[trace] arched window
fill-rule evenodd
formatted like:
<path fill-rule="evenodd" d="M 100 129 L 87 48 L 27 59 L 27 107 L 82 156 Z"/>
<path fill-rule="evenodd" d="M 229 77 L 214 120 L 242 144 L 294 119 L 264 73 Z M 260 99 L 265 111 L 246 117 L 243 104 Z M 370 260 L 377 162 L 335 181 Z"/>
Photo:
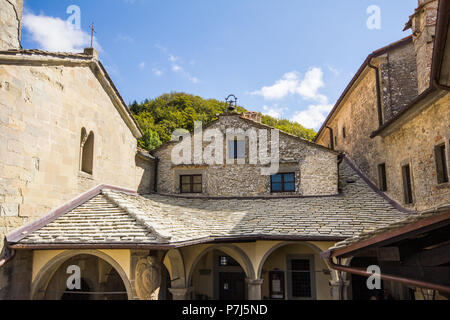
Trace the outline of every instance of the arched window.
<path fill-rule="evenodd" d="M 93 174 L 93 169 L 94 147 L 94 133 L 90 132 L 88 136 L 85 128 L 83 128 L 81 132 L 81 136 L 80 155 L 81 155 L 80 168 L 81 171 L 89 174 Z"/>

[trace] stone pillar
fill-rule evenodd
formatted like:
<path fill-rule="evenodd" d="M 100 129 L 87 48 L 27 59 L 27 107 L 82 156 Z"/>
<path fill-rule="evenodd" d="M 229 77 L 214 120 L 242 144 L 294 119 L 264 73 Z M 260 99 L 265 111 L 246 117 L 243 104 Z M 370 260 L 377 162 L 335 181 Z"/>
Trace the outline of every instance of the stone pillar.
<path fill-rule="evenodd" d="M 191 291 L 191 288 L 168 288 L 169 292 L 172 294 L 173 300 L 189 300 L 189 295 Z"/>
<path fill-rule="evenodd" d="M 349 281 L 337 281 L 331 280 L 330 283 L 331 289 L 331 293 L 333 300 L 348 300 L 348 293 Z M 342 297 L 340 296 L 342 291 Z"/>
<path fill-rule="evenodd" d="M 248 300 L 252 300 L 256 301 L 258 300 L 262 300 L 262 289 L 263 279 L 246 279 L 246 281 L 248 288 Z"/>

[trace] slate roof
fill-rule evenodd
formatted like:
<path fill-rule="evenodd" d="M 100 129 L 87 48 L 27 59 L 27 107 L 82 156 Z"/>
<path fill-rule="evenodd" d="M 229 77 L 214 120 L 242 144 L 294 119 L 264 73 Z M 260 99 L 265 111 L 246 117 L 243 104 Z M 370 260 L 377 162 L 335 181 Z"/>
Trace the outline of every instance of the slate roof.
<path fill-rule="evenodd" d="M 190 198 L 160 195 L 152 195 L 142 196 L 115 190 L 105 187 L 101 188 L 98 193 L 82 204 L 61 215 L 56 216 L 37 227 L 24 229 L 6 238 L 10 245 L 44 245 L 117 244 L 166 245 L 181 246 L 195 243 L 204 243 L 226 239 L 230 240 L 251 237 L 266 239 L 291 239 L 340 241 L 403 220 L 408 214 L 395 207 L 386 197 L 372 189 L 361 174 L 353 169 L 350 161 L 343 161 L 340 167 L 340 183 L 341 193 L 335 196 L 235 199 Z"/>
<path fill-rule="evenodd" d="M 450 212 L 450 204 L 448 204 L 439 208 L 435 210 L 431 210 L 423 212 L 419 214 L 410 215 L 402 220 L 393 223 L 386 226 L 380 227 L 372 231 L 362 233 L 355 237 L 349 238 L 336 244 L 328 250 L 333 251 L 347 247 L 353 244 L 359 243 L 376 237 L 380 235 L 388 233 L 402 228 L 428 219 L 437 216 Z"/>

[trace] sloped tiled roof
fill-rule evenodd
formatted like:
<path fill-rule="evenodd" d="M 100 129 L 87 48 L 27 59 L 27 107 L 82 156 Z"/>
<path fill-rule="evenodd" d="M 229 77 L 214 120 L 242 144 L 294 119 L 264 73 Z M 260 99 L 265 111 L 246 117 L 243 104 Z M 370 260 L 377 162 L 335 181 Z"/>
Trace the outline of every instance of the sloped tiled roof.
<path fill-rule="evenodd" d="M 102 188 L 101 193 L 79 206 L 58 217 L 41 227 L 29 230 L 22 237 L 11 237 L 9 241 L 11 245 L 68 244 L 138 244 L 183 246 L 193 242 L 203 243 L 221 240 L 241 239 L 247 237 L 266 239 L 293 239 L 338 241 L 383 227 L 404 219 L 408 214 L 393 206 L 390 201 L 370 187 L 359 173 L 353 169 L 350 162 L 343 161 L 340 168 L 340 182 L 341 194 L 335 196 L 262 198 L 240 199 L 187 198 L 174 196 L 156 195 L 140 196 L 136 194 Z"/>
<path fill-rule="evenodd" d="M 21 240 L 21 243 L 128 243 L 135 243 L 140 242 L 157 243 L 162 241 L 155 234 L 143 224 L 139 223 L 124 210 L 110 201 L 105 195 L 100 194 L 35 232 L 31 233 Z"/>
<path fill-rule="evenodd" d="M 386 226 L 380 227 L 372 231 L 364 232 L 359 235 L 355 237 L 349 238 L 336 244 L 336 245 L 329 249 L 331 251 L 344 248 L 354 244 L 362 242 L 367 240 L 372 239 L 380 235 L 385 234 L 422 221 L 444 214 L 449 214 L 450 210 L 450 204 L 439 208 L 435 210 L 426 211 L 419 214 L 410 215 L 402 220 L 393 223 Z"/>

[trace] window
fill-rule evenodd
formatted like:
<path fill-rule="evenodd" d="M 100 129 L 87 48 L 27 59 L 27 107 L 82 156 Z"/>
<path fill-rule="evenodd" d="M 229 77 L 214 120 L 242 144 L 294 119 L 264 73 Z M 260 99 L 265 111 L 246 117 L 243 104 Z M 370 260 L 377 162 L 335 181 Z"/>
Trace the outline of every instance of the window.
<path fill-rule="evenodd" d="M 233 139 L 228 140 L 228 158 L 231 159 L 244 159 L 245 157 L 245 139 L 243 138 L 234 137 Z"/>
<path fill-rule="evenodd" d="M 271 176 L 271 191 L 272 193 L 283 192 L 295 192 L 295 173 L 282 173 Z"/>
<path fill-rule="evenodd" d="M 180 189 L 181 193 L 202 193 L 202 175 L 184 175 L 180 176 Z"/>
<path fill-rule="evenodd" d="M 404 198 L 405 204 L 412 204 L 413 202 L 412 188 L 410 165 L 406 165 L 402 167 L 403 186 L 404 192 Z"/>
<path fill-rule="evenodd" d="M 449 182 L 447 163 L 446 156 L 446 151 L 445 144 L 442 144 L 442 145 L 435 147 L 435 154 L 436 164 L 437 174 L 438 184 L 446 183 Z"/>
<path fill-rule="evenodd" d="M 223 267 L 232 266 L 240 266 L 238 262 L 229 256 L 219 256 L 219 266 Z"/>
<path fill-rule="evenodd" d="M 342 130 L 343 132 L 343 137 L 345 140 L 346 136 L 346 129 L 344 126 Z"/>
<path fill-rule="evenodd" d="M 314 268 L 314 256 L 298 256 L 287 256 L 288 278 L 288 299 L 314 299 L 316 294 L 314 285 L 315 281 Z"/>
<path fill-rule="evenodd" d="M 385 163 L 378 165 L 378 171 L 379 183 L 379 187 L 381 191 L 386 192 L 387 190 L 387 182 L 386 171 L 386 167 Z"/>
<path fill-rule="evenodd" d="M 88 174 L 93 174 L 94 144 L 94 134 L 92 131 L 88 136 L 85 128 L 83 128 L 81 132 L 81 138 L 80 153 L 81 157 L 80 170 Z"/>
<path fill-rule="evenodd" d="M 336 135 L 335 140 L 335 147 L 339 146 L 338 145 L 338 138 Z"/>

